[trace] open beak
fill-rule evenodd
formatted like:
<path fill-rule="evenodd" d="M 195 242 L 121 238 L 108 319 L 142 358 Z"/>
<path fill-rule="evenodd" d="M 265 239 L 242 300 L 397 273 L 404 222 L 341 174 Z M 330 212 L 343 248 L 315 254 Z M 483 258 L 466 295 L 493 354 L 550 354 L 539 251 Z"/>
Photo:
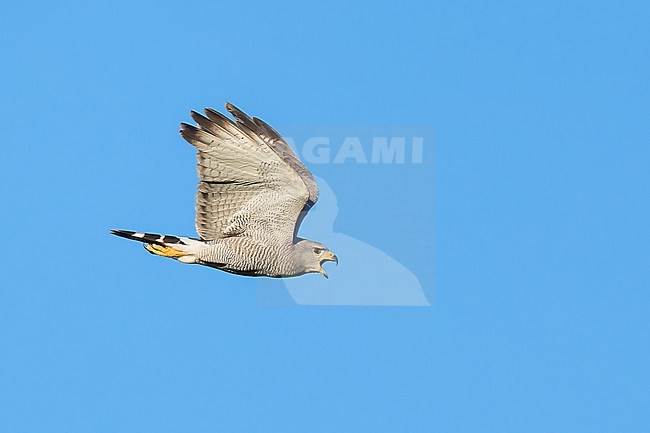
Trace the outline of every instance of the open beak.
<path fill-rule="evenodd" d="M 330 278 L 326 272 L 322 267 L 322 264 L 326 261 L 332 261 L 336 263 L 337 266 L 339 262 L 339 261 L 337 256 L 333 253 L 331 251 L 327 251 L 321 260 L 321 266 L 319 272 L 322 275 L 326 278 Z"/>

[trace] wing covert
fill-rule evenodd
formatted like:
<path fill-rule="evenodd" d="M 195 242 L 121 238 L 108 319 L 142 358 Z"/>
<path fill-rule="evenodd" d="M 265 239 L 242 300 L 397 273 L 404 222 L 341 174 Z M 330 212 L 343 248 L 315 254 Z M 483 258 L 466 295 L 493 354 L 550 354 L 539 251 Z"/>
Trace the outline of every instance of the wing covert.
<path fill-rule="evenodd" d="M 205 110 L 206 117 L 192 110 L 191 116 L 198 126 L 182 123 L 180 132 L 184 139 L 197 148 L 197 169 L 200 181 L 197 188 L 196 205 L 196 230 L 203 240 L 210 240 L 232 236 L 245 236 L 256 237 L 263 232 L 271 232 L 284 240 L 292 240 L 302 211 L 312 206 L 318 196 L 318 190 L 311 174 L 299 160 L 289 145 L 269 126 L 258 119 L 252 119 L 230 104 L 226 104 L 227 109 L 236 117 L 236 123 L 211 108 Z"/>

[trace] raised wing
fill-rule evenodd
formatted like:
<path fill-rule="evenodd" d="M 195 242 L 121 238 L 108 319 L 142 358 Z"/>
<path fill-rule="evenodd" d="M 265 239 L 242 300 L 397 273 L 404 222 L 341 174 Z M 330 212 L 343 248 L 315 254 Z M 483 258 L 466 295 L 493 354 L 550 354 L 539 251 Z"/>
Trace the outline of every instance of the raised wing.
<path fill-rule="evenodd" d="M 232 236 L 244 236 L 266 238 L 271 233 L 281 241 L 291 241 L 294 235 L 301 211 L 312 206 L 318 196 L 318 190 L 312 176 L 299 160 L 291 148 L 273 129 L 258 119 L 259 125 L 231 104 L 226 104 L 227 109 L 237 117 L 237 124 L 213 109 L 205 109 L 206 117 L 192 110 L 191 115 L 199 127 L 182 123 L 180 132 L 184 139 L 197 148 L 197 168 L 200 180 L 196 200 L 196 230 L 203 240 L 210 240 Z"/>
<path fill-rule="evenodd" d="M 312 175 L 309 171 L 299 159 L 294 151 L 291 147 L 275 129 L 262 120 L 256 117 L 251 118 L 236 107 L 230 103 L 226 103 L 226 108 L 235 118 L 239 127 L 247 132 L 260 138 L 279 156 L 292 168 L 297 172 L 305 184 L 309 192 L 309 197 L 300 213 L 294 229 L 294 241 L 296 237 L 302 221 L 313 205 L 317 202 L 319 195 L 318 187 Z"/>

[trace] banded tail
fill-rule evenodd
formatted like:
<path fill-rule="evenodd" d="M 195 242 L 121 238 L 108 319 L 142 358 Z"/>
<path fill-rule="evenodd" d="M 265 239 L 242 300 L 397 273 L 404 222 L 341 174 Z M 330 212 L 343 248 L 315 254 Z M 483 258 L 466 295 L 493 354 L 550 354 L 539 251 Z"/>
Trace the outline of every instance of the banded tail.
<path fill-rule="evenodd" d="M 111 230 L 111 234 L 128 239 L 138 241 L 143 243 L 146 250 L 152 254 L 175 259 L 185 263 L 196 263 L 197 259 L 196 254 L 206 246 L 206 242 L 199 240 L 190 238 L 148 233 L 137 232 L 124 230 Z"/>

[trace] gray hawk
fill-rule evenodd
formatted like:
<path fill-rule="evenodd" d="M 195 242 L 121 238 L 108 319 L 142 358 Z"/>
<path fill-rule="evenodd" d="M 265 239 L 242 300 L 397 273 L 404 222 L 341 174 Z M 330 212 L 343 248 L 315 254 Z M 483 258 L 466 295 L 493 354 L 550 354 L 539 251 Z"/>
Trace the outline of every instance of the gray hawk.
<path fill-rule="evenodd" d="M 290 277 L 316 273 L 329 277 L 321 265 L 327 261 L 339 262 L 337 256 L 321 243 L 298 237 L 298 229 L 303 218 L 318 199 L 318 188 L 314 178 L 280 134 L 259 118 L 251 118 L 230 103 L 226 103 L 226 109 L 234 117 L 234 121 L 209 107 L 204 110 L 205 115 L 191 110 L 191 116 L 197 125 L 181 123 L 180 135 L 197 149 L 199 183 L 196 196 L 196 228 L 199 238 L 192 238 L 112 229 L 114 235 L 144 243 L 146 250 L 155 255 L 171 258 L 183 263 L 204 265 L 235 274 L 250 276 Z"/>

